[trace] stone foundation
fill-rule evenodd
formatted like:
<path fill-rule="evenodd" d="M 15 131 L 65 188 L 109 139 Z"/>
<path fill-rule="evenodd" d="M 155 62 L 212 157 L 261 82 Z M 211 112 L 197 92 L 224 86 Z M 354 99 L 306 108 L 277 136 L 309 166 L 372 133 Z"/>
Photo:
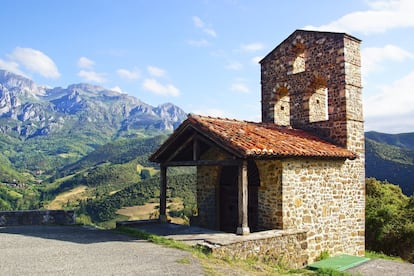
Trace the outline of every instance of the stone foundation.
<path fill-rule="evenodd" d="M 219 245 L 215 244 L 203 244 L 211 250 L 212 254 L 216 257 L 240 259 L 257 259 L 265 261 L 269 261 L 291 268 L 304 268 L 308 263 L 308 251 L 307 232 L 302 230 L 269 230 L 255 233 L 238 240 L 229 239 L 228 243 Z"/>
<path fill-rule="evenodd" d="M 75 223 L 75 214 L 73 210 L 25 210 L 23 211 L 4 211 L 0 212 L 0 226 L 33 225 L 66 225 Z"/>

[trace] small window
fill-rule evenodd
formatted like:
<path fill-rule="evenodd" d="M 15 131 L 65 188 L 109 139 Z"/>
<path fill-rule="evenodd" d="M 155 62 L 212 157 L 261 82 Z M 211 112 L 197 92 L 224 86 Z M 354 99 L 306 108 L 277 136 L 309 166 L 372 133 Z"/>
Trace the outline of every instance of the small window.
<path fill-rule="evenodd" d="M 328 90 L 326 82 L 323 78 L 316 78 L 313 82 L 313 87 L 312 85 L 313 92 L 309 99 L 309 122 L 316 122 L 325 121 L 329 119 L 328 112 Z"/>
<path fill-rule="evenodd" d="M 285 86 L 281 86 L 276 88 L 276 101 L 274 109 L 274 121 L 276 124 L 285 126 L 290 125 L 290 101 L 288 88 Z"/>
<path fill-rule="evenodd" d="M 295 59 L 293 61 L 293 68 L 292 73 L 294 74 L 298 73 L 303 72 L 305 71 L 305 67 L 306 63 L 305 58 L 305 46 L 303 43 L 299 43 L 299 42 L 294 45 L 293 50 L 295 55 Z"/>

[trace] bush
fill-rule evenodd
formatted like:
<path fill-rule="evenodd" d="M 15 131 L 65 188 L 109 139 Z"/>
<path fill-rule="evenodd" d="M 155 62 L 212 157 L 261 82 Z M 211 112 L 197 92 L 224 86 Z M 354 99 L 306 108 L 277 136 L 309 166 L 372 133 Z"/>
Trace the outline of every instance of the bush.
<path fill-rule="evenodd" d="M 414 262 L 414 201 L 413 196 L 409 197 L 405 196 L 398 186 L 385 182 L 378 181 L 373 178 L 368 178 L 366 182 L 366 246 L 368 250 L 372 250 L 378 252 L 382 252 L 388 255 L 399 256 L 408 261 Z"/>

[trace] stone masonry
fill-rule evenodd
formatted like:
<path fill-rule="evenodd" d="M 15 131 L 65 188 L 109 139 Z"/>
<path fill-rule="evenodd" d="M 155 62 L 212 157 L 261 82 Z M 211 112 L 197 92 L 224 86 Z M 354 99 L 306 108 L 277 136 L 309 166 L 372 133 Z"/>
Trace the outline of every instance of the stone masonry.
<path fill-rule="evenodd" d="M 339 33 L 316 32 L 308 31 L 296 31 L 264 58 L 261 62 L 262 108 L 262 121 L 278 123 L 279 117 L 284 118 L 289 115 L 289 122 L 283 119 L 283 125 L 289 125 L 293 127 L 309 130 L 349 149 L 360 151 L 360 145 L 354 148 L 352 144 L 348 144 L 349 137 L 354 134 L 347 134 L 354 130 L 346 128 L 349 121 L 360 122 L 359 128 L 363 128 L 361 82 L 359 46 L 359 40 L 345 34 Z M 298 57 L 297 50 L 298 44 L 302 50 L 305 60 L 304 70 L 294 73 L 293 65 Z M 310 120 L 311 115 L 315 110 L 326 111 L 325 116 L 317 115 L 321 119 Z M 282 98 L 289 104 L 288 108 L 274 109 Z M 324 99 L 323 91 L 327 91 L 327 99 Z M 317 101 L 321 108 L 314 108 Z M 313 103 L 308 100 L 318 97 Z M 327 100 L 328 108 L 323 104 Z"/>
<path fill-rule="evenodd" d="M 263 230 L 278 229 L 286 231 L 304 231 L 307 243 L 302 249 L 311 263 L 323 252 L 329 252 L 331 256 L 341 254 L 364 255 L 365 207 L 364 135 L 363 125 L 360 48 L 360 40 L 343 33 L 319 32 L 297 30 L 264 58 L 261 63 L 262 107 L 262 121 L 305 130 L 353 152 L 357 155 L 356 159 L 297 157 L 275 159 L 260 159 L 254 160 L 260 174 L 260 183 L 257 194 L 258 200 L 257 212 L 259 229 Z M 217 217 L 218 213 L 217 192 L 220 175 L 220 166 L 199 166 L 197 170 L 198 177 L 197 194 L 199 213 L 199 221 L 201 226 L 217 229 L 218 225 Z M 208 159 L 223 159 L 227 155 L 217 148 L 208 152 L 203 158 Z M 263 241 L 261 246 L 270 250 L 272 242 Z"/>

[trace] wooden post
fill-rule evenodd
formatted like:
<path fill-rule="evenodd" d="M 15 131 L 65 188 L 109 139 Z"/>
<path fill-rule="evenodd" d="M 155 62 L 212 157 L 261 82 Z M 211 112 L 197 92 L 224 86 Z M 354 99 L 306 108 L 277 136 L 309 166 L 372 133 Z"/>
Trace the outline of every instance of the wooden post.
<path fill-rule="evenodd" d="M 167 200 L 167 167 L 162 164 L 161 163 L 160 170 L 160 201 L 159 216 L 159 220 L 162 222 L 167 222 L 166 206 Z"/>
<path fill-rule="evenodd" d="M 238 198 L 238 202 L 239 222 L 239 226 L 236 233 L 239 235 L 249 235 L 250 231 L 248 224 L 248 181 L 247 166 L 247 162 L 245 159 L 242 164 L 239 168 L 239 172 L 238 191 L 239 189 Z"/>
<path fill-rule="evenodd" d="M 199 145 L 197 137 L 194 137 L 193 144 L 193 161 L 199 160 Z"/>

